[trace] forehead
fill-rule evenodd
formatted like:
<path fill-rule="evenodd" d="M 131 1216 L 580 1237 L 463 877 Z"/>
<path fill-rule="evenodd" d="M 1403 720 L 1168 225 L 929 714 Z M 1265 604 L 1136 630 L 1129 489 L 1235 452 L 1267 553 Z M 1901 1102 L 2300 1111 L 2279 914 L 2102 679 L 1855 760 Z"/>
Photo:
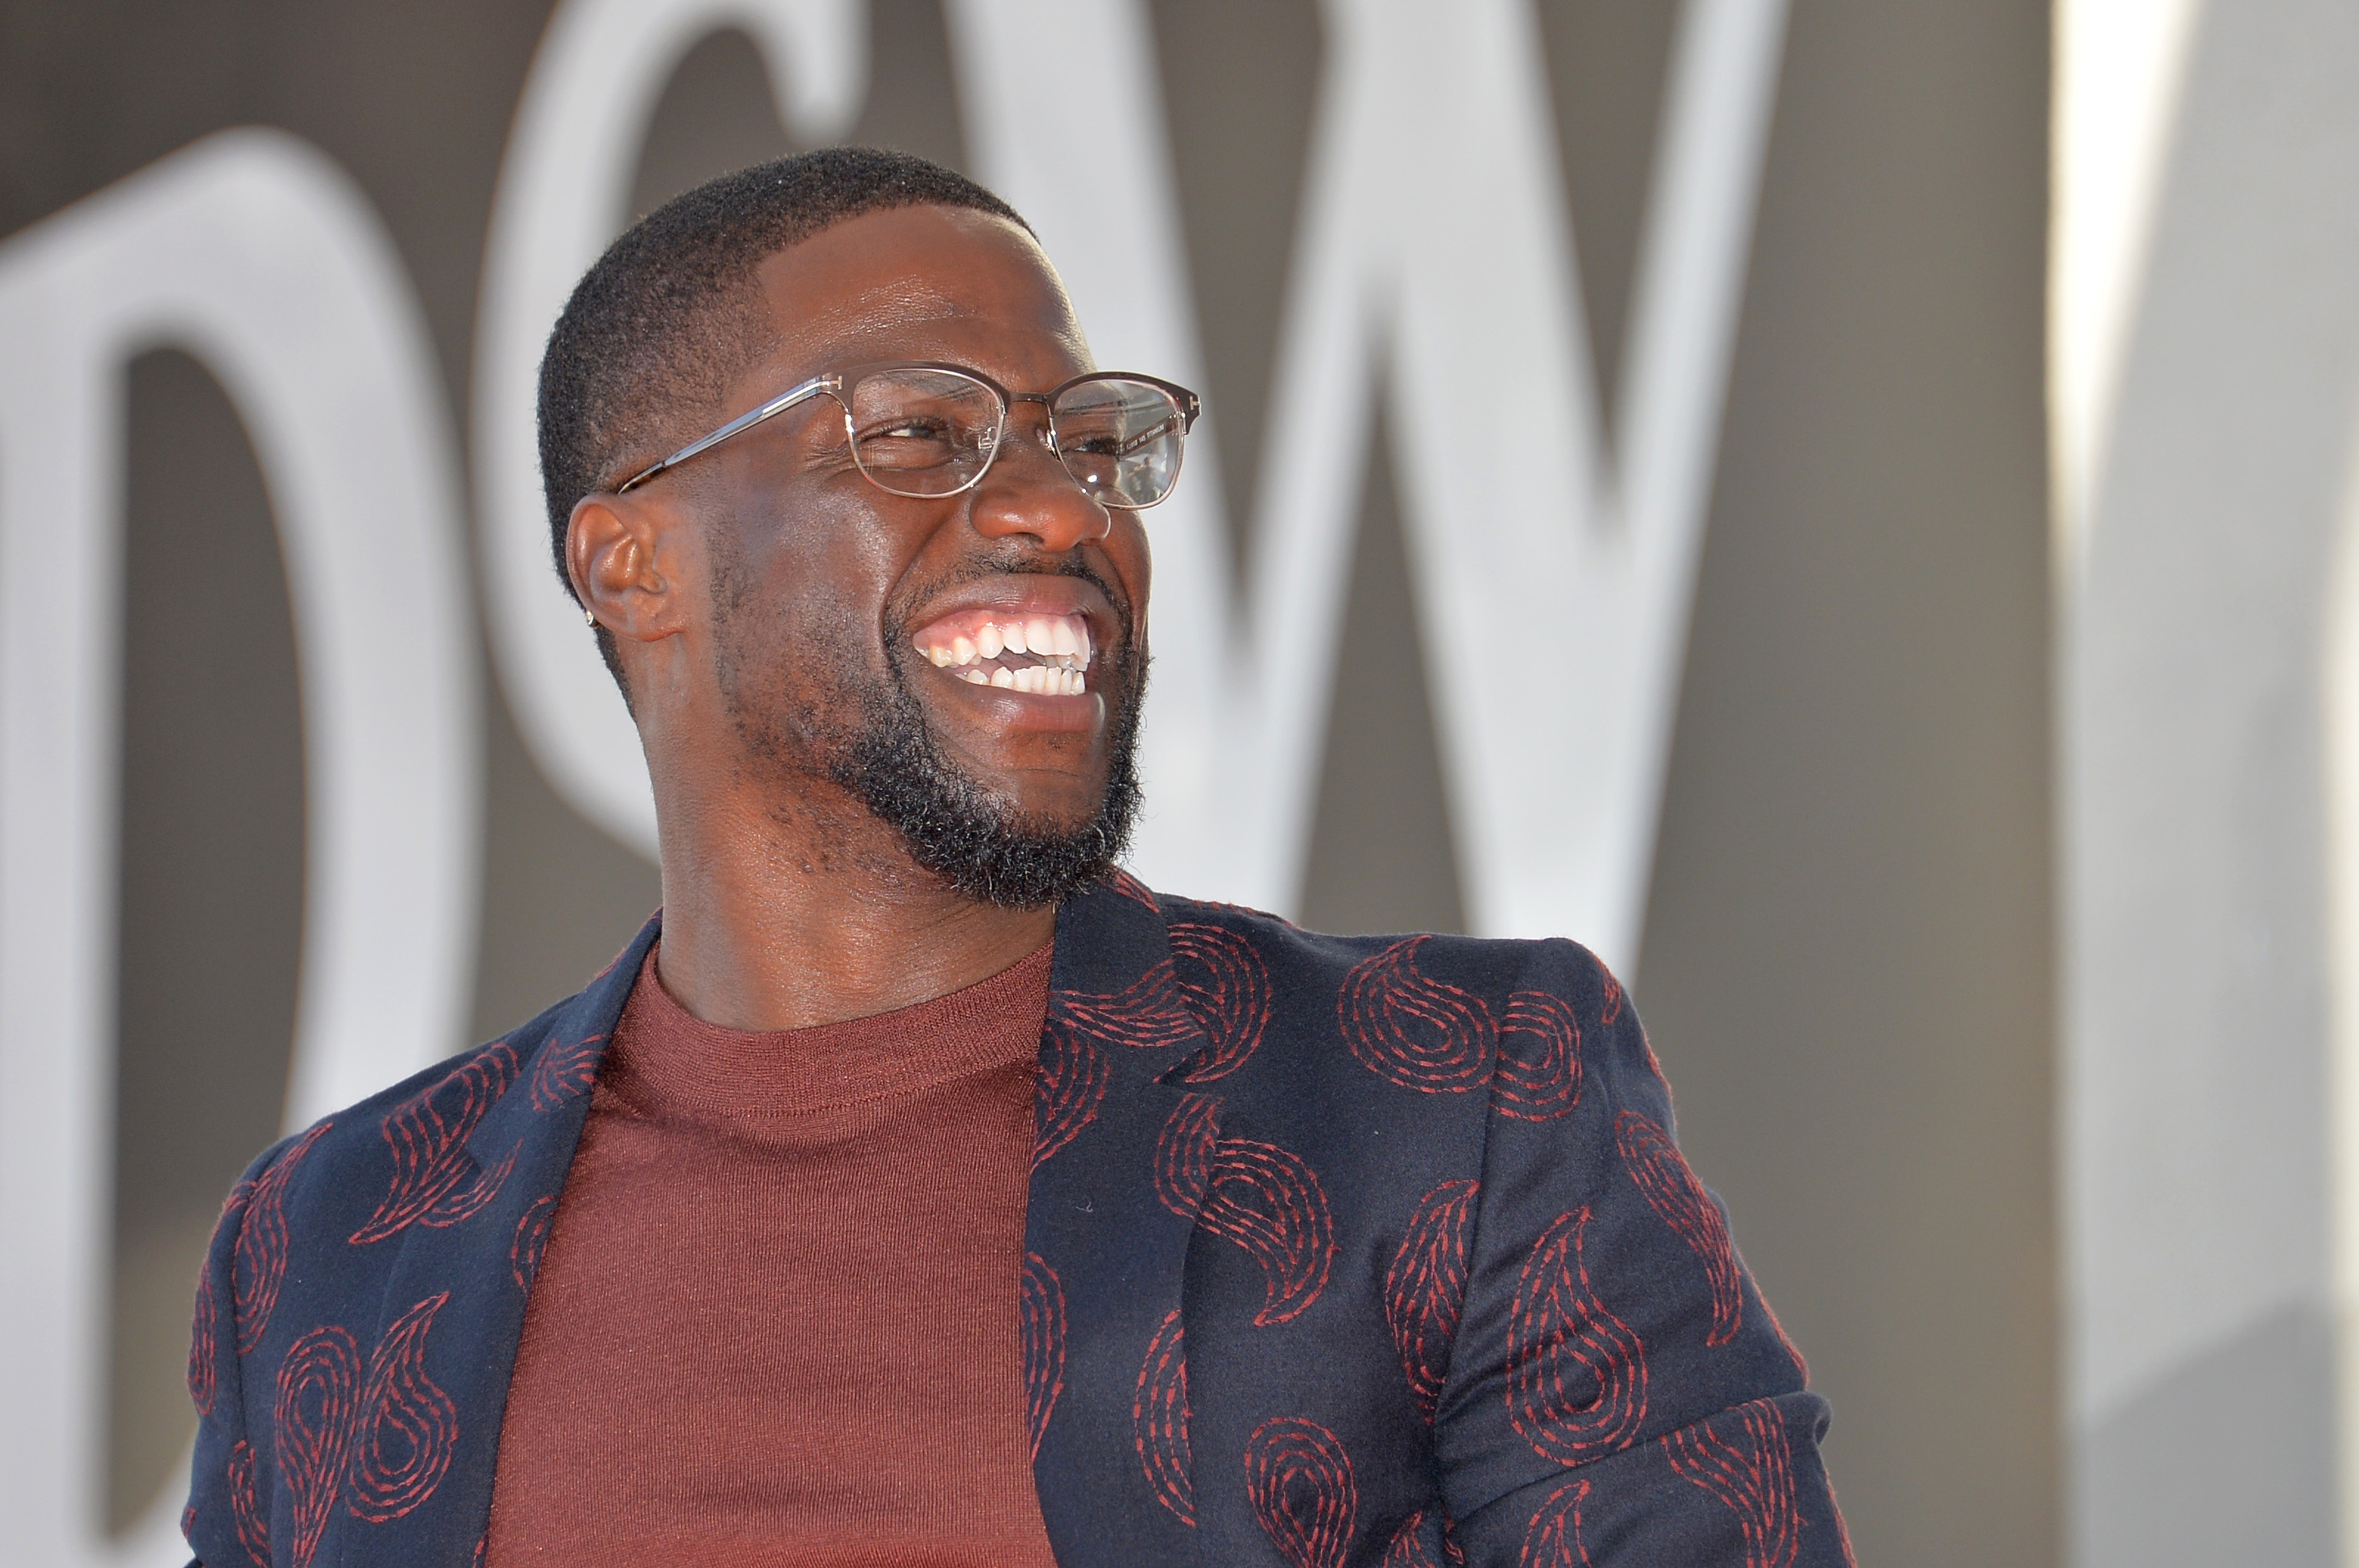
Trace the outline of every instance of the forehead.
<path fill-rule="evenodd" d="M 832 366 L 884 359 L 943 359 L 971 365 L 1019 389 L 1047 386 L 1090 366 L 1088 352 L 1060 281 L 1038 245 L 1020 227 L 988 213 L 920 205 L 863 214 L 769 256 L 756 272 L 775 344 L 760 370 L 799 377 Z"/>

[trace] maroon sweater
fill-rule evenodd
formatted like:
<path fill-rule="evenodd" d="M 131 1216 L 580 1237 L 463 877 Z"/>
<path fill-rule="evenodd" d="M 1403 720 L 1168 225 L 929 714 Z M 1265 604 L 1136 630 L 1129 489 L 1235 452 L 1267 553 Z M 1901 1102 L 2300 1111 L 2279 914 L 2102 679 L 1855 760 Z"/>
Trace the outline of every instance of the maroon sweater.
<path fill-rule="evenodd" d="M 531 1296 L 502 1430 L 486 1568 L 618 1563 L 1053 1567 L 1028 1457 L 1017 1308 L 1032 1134 L 1034 1070 L 1051 957 L 1046 948 L 995 977 L 916 1007 L 836 1025 L 760 1035 L 718 1029 L 689 1015 L 661 988 L 651 951 L 612 1040 Z"/>

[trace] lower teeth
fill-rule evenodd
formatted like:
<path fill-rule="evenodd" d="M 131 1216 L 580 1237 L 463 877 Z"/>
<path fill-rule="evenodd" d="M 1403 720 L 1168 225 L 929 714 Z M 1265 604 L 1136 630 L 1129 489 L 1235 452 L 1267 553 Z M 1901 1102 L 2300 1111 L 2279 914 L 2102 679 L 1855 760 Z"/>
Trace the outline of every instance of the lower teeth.
<path fill-rule="evenodd" d="M 1079 672 L 1042 667 L 1028 667 L 1023 671 L 1014 671 L 1003 667 L 991 672 L 973 667 L 954 672 L 957 678 L 976 685 L 1038 694 L 1085 694 L 1087 678 Z"/>
<path fill-rule="evenodd" d="M 991 670 L 973 667 L 954 671 L 955 677 L 973 684 L 1036 694 L 1085 694 L 1086 677 L 1080 671 L 1048 666 L 1028 666 L 1017 670 L 1003 667 Z"/>

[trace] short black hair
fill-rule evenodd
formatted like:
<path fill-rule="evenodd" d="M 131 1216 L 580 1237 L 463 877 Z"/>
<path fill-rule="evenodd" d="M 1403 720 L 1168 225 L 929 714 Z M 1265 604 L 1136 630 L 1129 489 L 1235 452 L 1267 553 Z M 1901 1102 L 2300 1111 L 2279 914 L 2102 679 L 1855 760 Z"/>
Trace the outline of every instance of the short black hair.
<path fill-rule="evenodd" d="M 540 367 L 538 399 L 539 452 L 557 575 L 573 592 L 564 556 L 569 519 L 579 500 L 623 481 L 628 470 L 696 437 L 679 427 L 684 415 L 718 408 L 730 384 L 761 348 L 754 274 L 768 256 L 850 218 L 883 209 L 930 204 L 984 212 L 1031 229 L 1006 201 L 960 173 L 911 154 L 845 146 L 795 155 L 717 178 L 657 208 L 617 239 L 581 279 L 552 332 Z M 599 628 L 599 648 L 620 685 L 623 677 L 611 634 Z"/>

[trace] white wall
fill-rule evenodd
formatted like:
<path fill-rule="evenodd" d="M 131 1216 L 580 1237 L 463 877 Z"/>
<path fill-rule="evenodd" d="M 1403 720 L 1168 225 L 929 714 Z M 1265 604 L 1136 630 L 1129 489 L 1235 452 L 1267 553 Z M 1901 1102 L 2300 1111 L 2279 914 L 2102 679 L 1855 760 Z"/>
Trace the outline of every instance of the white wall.
<path fill-rule="evenodd" d="M 2338 1556 L 2332 1239 L 2326 681 L 2337 554 L 2359 370 L 2359 12 L 2343 0 L 2220 0 L 2190 30 L 2175 113 L 2155 116 L 2155 205 L 2144 253 L 2116 268 L 2111 296 L 2060 292 L 2055 352 L 2085 354 L 2065 381 L 2063 452 L 2088 454 L 2060 602 L 2067 1405 L 2074 1561 L 2084 1564 L 2327 1563 Z M 2119 321 L 2117 371 L 2092 373 L 2090 313 L 2112 309 Z M 2111 401 L 2084 390 L 2110 378 Z"/>

